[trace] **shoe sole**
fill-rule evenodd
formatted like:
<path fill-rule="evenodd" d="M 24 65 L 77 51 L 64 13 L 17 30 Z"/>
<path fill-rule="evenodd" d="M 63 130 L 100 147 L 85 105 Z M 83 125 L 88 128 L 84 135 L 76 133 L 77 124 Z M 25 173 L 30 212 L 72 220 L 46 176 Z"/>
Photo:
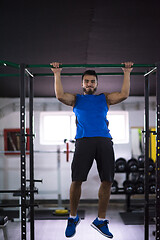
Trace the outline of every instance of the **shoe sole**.
<path fill-rule="evenodd" d="M 99 228 L 97 228 L 92 222 L 91 226 L 100 233 L 104 236 L 109 238 L 113 238 L 113 236 L 108 236 L 110 235 L 105 234 L 102 232 L 101 232 Z"/>
<path fill-rule="evenodd" d="M 73 237 L 76 233 L 76 229 L 75 232 L 73 235 L 69 236 L 64 235 L 68 238 L 70 238 Z M 77 223 L 76 228 L 78 226 L 81 221 L 80 217 L 79 220 Z"/>

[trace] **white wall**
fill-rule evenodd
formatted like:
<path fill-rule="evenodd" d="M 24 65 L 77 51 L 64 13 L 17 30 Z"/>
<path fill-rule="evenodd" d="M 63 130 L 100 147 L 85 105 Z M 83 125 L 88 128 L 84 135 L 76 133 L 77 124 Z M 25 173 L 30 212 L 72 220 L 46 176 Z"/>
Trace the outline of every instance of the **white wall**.
<path fill-rule="evenodd" d="M 51 192 L 57 189 L 58 182 L 57 153 L 35 153 L 34 157 L 35 159 L 35 179 L 43 179 L 43 184 L 35 183 L 39 190 L 39 194 L 35 196 L 38 199 L 57 199 L 57 194 Z M 0 156 L 0 189 L 16 189 L 20 188 L 20 156 L 7 156 L 1 153 Z M 34 150 L 56 150 L 58 146 L 50 146 L 40 145 L 40 111 L 72 111 L 72 109 L 60 103 L 55 99 L 49 98 L 34 99 L 34 107 L 35 111 L 34 116 L 34 122 L 36 137 L 34 141 Z M 19 105 L 19 99 L 0 99 L 0 150 L 4 151 L 3 132 L 4 128 L 20 128 Z M 144 124 L 144 98 L 129 97 L 124 103 L 110 107 L 110 111 L 119 110 L 127 110 L 129 113 L 129 125 L 130 129 L 133 127 L 142 127 Z M 66 163 L 66 157 L 64 153 L 61 153 L 60 172 L 62 199 L 69 199 L 69 188 L 71 181 L 71 163 L 73 154 L 70 154 L 70 161 Z M 94 163 L 88 177 L 88 182 L 83 183 L 82 194 L 82 199 L 97 199 L 99 183 L 99 178 L 97 173 L 96 164 Z M 127 159 L 127 160 L 131 158 L 131 141 L 127 144 L 114 144 L 115 158 L 123 157 Z M 151 108 L 150 115 L 150 126 L 155 126 L 155 98 L 151 98 L 150 101 Z M 125 174 L 116 174 L 115 178 L 121 183 L 125 177 Z M 12 194 L 9 195 L 5 194 L 1 195 L 0 199 L 12 198 Z M 27 155 L 26 160 L 28 169 L 29 165 L 29 158 Z M 27 112 L 26 125 L 28 128 L 28 114 Z M 61 146 L 61 150 L 65 149 L 65 144 Z M 46 190 L 51 193 L 44 194 Z M 27 107 L 26 108 L 28 111 L 28 102 L 26 102 Z M 115 198 L 119 196 L 112 196 L 112 198 Z M 69 146 L 73 149 L 75 146 Z M 28 177 L 28 170 L 27 174 Z"/>

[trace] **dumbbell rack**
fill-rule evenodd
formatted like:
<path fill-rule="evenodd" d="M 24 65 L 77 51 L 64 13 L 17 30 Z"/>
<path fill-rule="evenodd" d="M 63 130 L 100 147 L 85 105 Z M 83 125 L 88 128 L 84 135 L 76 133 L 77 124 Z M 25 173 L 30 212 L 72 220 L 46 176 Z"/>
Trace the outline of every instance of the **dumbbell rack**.
<path fill-rule="evenodd" d="M 117 192 L 113 193 L 110 193 L 114 195 L 119 194 L 126 195 L 126 211 L 129 212 L 131 211 L 131 196 L 136 195 L 140 195 L 144 196 L 144 193 L 138 193 L 134 192 L 134 191 L 130 193 L 126 193 L 124 187 L 118 187 L 118 188 Z M 138 168 L 138 170 L 134 171 L 129 171 L 131 170 L 127 169 L 124 171 L 117 171 L 116 169 L 115 173 L 118 174 L 125 174 L 125 181 L 128 181 L 129 180 L 129 176 L 134 173 L 137 174 L 135 173 L 140 173 L 144 174 L 144 168 Z M 149 173 L 151 174 L 155 172 L 153 171 L 151 172 Z M 156 194 L 151 194 L 151 193 L 149 194 L 154 196 Z"/>

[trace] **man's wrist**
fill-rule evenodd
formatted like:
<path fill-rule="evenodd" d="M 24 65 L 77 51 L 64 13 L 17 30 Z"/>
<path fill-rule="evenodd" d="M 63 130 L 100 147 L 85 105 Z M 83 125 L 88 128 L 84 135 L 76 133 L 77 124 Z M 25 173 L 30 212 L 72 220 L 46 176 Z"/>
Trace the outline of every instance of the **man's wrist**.
<path fill-rule="evenodd" d="M 124 74 L 130 74 L 131 70 L 124 70 Z"/>
<path fill-rule="evenodd" d="M 57 71 L 59 72 L 54 72 L 55 77 L 56 76 L 60 76 L 61 75 L 61 71 Z"/>

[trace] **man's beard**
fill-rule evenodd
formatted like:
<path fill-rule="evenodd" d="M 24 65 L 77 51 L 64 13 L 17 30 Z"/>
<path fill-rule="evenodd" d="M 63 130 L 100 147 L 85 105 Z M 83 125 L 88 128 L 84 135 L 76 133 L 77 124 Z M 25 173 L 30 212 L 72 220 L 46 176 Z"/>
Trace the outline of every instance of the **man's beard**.
<path fill-rule="evenodd" d="M 91 87 L 88 92 L 85 87 L 84 89 L 83 87 L 83 92 L 87 94 L 88 95 L 92 95 L 96 92 L 97 88 L 92 89 Z"/>

